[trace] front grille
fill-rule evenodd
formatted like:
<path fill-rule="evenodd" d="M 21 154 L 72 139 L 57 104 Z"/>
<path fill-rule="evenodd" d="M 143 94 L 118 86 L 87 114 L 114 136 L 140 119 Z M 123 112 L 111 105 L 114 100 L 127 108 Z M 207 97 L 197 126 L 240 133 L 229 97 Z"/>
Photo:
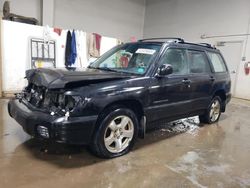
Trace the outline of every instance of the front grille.
<path fill-rule="evenodd" d="M 41 108 L 49 108 L 53 106 L 56 107 L 58 107 L 59 103 L 60 92 L 58 91 L 51 91 L 44 87 L 37 86 L 33 84 L 29 84 L 29 86 L 25 88 L 24 93 L 24 97 L 28 102 L 34 106 Z"/>
<path fill-rule="evenodd" d="M 65 115 L 65 110 L 61 108 L 65 107 L 64 100 L 65 102 L 64 94 L 64 90 L 49 90 L 45 87 L 37 86 L 31 83 L 20 93 L 16 94 L 16 98 L 20 100 L 24 100 L 33 106 L 45 112 L 51 113 L 59 115 Z"/>
<path fill-rule="evenodd" d="M 46 89 L 43 87 L 39 87 L 33 84 L 29 84 L 29 86 L 25 88 L 24 93 L 24 97 L 28 102 L 37 107 L 41 107 L 42 104 L 44 100 Z"/>
<path fill-rule="evenodd" d="M 68 116 L 67 113 L 73 113 L 76 107 L 82 99 L 81 96 L 78 96 L 66 94 L 68 92 L 63 89 L 49 89 L 45 87 L 41 86 L 37 86 L 32 83 L 28 83 L 30 84 L 20 93 L 16 93 L 16 99 L 17 99 L 33 109 L 47 113 L 53 116 L 55 115 L 62 116 Z"/>

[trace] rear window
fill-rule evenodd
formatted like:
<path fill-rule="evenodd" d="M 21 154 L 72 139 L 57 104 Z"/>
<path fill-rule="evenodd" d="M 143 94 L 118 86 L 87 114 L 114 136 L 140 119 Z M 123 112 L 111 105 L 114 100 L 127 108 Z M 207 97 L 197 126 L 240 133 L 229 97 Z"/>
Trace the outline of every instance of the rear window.
<path fill-rule="evenodd" d="M 224 62 L 220 54 L 216 53 L 208 52 L 208 54 L 209 58 L 212 63 L 214 70 L 214 71 L 218 73 L 219 72 L 226 72 L 227 70 Z"/>

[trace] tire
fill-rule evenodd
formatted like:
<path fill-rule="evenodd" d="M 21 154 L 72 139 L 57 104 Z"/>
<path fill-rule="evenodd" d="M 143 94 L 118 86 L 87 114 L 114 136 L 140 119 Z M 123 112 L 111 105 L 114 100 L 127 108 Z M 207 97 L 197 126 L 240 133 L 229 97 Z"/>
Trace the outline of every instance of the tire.
<path fill-rule="evenodd" d="M 121 156 L 129 152 L 132 148 L 138 135 L 139 122 L 137 117 L 133 111 L 127 108 L 120 106 L 115 106 L 108 109 L 102 114 L 101 114 L 97 124 L 97 129 L 95 133 L 93 138 L 93 142 L 90 149 L 93 153 L 99 157 L 104 158 L 112 158 Z"/>
<path fill-rule="evenodd" d="M 219 96 L 215 96 L 212 100 L 209 106 L 209 107 L 204 114 L 199 116 L 200 121 L 201 123 L 212 124 L 218 122 L 219 119 L 221 115 L 222 103 L 222 101 L 220 97 Z"/>

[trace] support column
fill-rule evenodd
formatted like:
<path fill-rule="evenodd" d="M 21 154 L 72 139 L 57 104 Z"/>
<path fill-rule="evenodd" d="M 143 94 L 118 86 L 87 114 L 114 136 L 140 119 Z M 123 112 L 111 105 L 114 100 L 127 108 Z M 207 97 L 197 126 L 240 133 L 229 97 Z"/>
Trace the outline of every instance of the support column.
<path fill-rule="evenodd" d="M 54 0 L 42 0 L 42 25 L 44 26 L 49 25 L 50 27 L 54 27 Z"/>
<path fill-rule="evenodd" d="M 3 80 L 2 74 L 3 76 L 2 71 L 2 17 L 0 14 L 0 98 L 1 98 L 3 94 L 2 87 L 2 78 Z"/>

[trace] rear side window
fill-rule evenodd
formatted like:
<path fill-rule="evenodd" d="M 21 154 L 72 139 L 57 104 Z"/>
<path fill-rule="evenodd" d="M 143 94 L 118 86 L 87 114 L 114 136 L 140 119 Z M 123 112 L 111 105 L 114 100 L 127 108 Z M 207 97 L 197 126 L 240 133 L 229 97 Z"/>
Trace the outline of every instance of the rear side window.
<path fill-rule="evenodd" d="M 206 57 L 205 53 L 201 51 L 198 51 L 188 50 L 189 62 L 190 73 L 206 73 L 210 72 L 210 68 Z"/>
<path fill-rule="evenodd" d="M 215 72 L 226 72 L 227 70 L 224 62 L 220 54 L 209 52 L 208 51 L 208 55 L 210 60 L 211 61 Z"/>

